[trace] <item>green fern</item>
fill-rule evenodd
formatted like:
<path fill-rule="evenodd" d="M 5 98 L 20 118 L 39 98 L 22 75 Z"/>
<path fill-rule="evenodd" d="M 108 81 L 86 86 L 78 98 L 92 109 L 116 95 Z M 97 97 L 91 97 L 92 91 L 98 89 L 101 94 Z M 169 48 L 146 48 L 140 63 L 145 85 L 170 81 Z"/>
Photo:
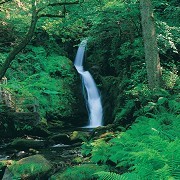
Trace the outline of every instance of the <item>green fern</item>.
<path fill-rule="evenodd" d="M 91 144 L 92 151 L 90 152 L 92 157 L 91 160 L 92 162 L 105 164 L 104 163 L 111 165 L 112 161 L 116 165 L 116 169 L 126 172 L 130 171 L 138 175 L 142 179 L 146 178 L 147 180 L 156 179 L 180 179 L 180 139 L 180 132 L 179 115 L 174 114 L 166 112 L 161 113 L 153 116 L 153 118 L 149 118 L 144 116 L 137 118 L 136 123 L 133 124 L 130 129 L 125 132 L 122 132 L 114 138 L 109 141 L 108 142 L 102 139 L 97 140 L 92 143 Z M 165 102 L 159 102 L 160 104 L 166 103 Z M 105 173 L 104 176 L 109 174 Z M 112 176 L 115 177 L 114 173 Z M 176 112 L 176 109 L 173 110 Z"/>
<path fill-rule="evenodd" d="M 98 176 L 98 179 L 101 180 L 139 180 L 139 176 L 138 178 L 137 174 L 133 173 L 126 173 L 121 175 L 113 172 L 109 172 L 101 171 L 94 174 L 94 175 Z"/>
<path fill-rule="evenodd" d="M 174 148 L 170 150 L 169 156 L 170 162 L 168 163 L 169 167 L 168 169 L 170 173 L 170 175 L 176 179 L 180 179 L 180 157 L 179 150 L 176 148 L 180 148 L 180 146 L 176 146 L 178 147 L 173 147 L 175 148 L 171 147 Z M 179 140 L 178 142 L 180 143 Z M 175 146 L 175 143 L 174 144 Z"/>
<path fill-rule="evenodd" d="M 92 144 L 98 148 L 94 148 L 92 151 L 92 162 L 96 163 L 100 162 L 105 163 L 109 158 L 108 150 L 109 148 L 109 144 L 102 140 L 103 139 L 99 139 L 97 140 L 93 143 Z"/>
<path fill-rule="evenodd" d="M 105 171 L 107 170 L 107 166 L 100 166 L 93 164 L 82 164 L 84 165 L 80 165 L 72 167 L 71 167 L 67 169 L 63 172 L 61 172 L 61 171 L 51 177 L 51 180 L 62 180 L 60 179 L 65 180 L 90 180 L 92 179 L 92 175 L 96 173 L 97 172 Z"/>

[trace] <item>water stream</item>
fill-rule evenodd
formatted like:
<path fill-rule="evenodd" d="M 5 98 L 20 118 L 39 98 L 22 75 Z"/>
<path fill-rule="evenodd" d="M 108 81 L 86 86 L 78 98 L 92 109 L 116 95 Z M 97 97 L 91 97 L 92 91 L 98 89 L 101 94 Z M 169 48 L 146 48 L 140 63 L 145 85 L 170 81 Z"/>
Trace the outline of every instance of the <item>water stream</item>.
<path fill-rule="evenodd" d="M 74 65 L 80 75 L 81 75 L 82 79 L 82 83 L 85 88 L 86 92 L 86 93 L 84 96 L 85 99 L 87 104 L 87 108 L 89 115 L 89 124 L 85 127 L 89 128 L 92 128 L 100 126 L 104 125 L 103 124 L 102 120 L 103 118 L 103 110 L 101 100 L 101 98 L 95 82 L 93 78 L 89 72 L 84 70 L 83 65 L 84 56 L 85 50 L 87 44 L 87 40 L 83 40 L 80 44 L 78 49 L 74 63 Z"/>

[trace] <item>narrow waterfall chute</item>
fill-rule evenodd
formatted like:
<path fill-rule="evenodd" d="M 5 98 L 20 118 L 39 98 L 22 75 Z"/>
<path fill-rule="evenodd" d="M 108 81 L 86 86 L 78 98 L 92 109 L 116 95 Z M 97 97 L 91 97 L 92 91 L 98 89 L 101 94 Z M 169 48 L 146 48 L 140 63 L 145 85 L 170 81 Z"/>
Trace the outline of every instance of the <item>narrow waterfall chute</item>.
<path fill-rule="evenodd" d="M 83 96 L 86 100 L 87 104 L 87 108 L 89 115 L 89 123 L 87 127 L 91 128 L 95 127 L 102 126 L 103 122 L 102 123 L 103 115 L 103 110 L 101 100 L 101 98 L 95 82 L 89 71 L 84 71 L 83 64 L 85 49 L 87 44 L 87 40 L 83 40 L 80 44 L 78 49 L 74 63 L 74 65 L 80 75 L 81 75 L 82 79 L 82 83 L 85 88 L 87 95 Z"/>

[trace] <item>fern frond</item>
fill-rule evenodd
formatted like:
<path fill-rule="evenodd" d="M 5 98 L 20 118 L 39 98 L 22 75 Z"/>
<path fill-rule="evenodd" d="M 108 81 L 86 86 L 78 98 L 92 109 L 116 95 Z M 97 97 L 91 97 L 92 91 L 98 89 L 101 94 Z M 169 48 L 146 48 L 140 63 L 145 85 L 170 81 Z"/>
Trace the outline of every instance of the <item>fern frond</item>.
<path fill-rule="evenodd" d="M 176 179 L 180 179 L 180 157 L 175 157 L 171 159 L 171 164 L 170 162 L 169 169 L 172 177 L 174 177 Z"/>
<path fill-rule="evenodd" d="M 141 179 L 136 175 L 138 174 L 132 173 L 126 173 L 121 175 L 113 172 L 109 172 L 101 171 L 94 174 L 94 175 L 98 176 L 98 179 L 101 180 L 137 180 Z"/>

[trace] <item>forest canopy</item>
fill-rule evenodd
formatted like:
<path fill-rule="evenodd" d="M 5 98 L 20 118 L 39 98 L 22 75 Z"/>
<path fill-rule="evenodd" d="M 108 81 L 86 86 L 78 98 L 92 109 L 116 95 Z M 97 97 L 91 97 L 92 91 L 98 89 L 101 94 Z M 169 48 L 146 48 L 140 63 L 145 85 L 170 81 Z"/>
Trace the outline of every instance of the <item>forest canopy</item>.
<path fill-rule="evenodd" d="M 67 180 L 73 179 L 125 179 L 129 180 L 144 179 L 180 179 L 180 139 L 179 115 L 180 105 L 179 53 L 180 47 L 180 9 L 178 0 L 47 0 L 0 0 L 0 135 L 0 177 L 7 176 L 6 167 L 11 172 L 14 178 L 30 177 L 33 179 L 38 173 L 38 178 L 62 179 Z M 78 128 L 86 126 L 89 122 L 88 97 L 87 89 L 82 84 L 80 75 L 73 63 L 78 49 L 85 38 L 87 42 L 83 57 L 83 69 L 80 74 L 88 71 L 93 77 L 98 89 L 103 109 L 103 124 L 99 127 L 83 130 Z M 17 154 L 22 151 L 27 153 L 21 157 Z M 1 161 L 1 154 L 9 161 Z M 42 171 L 41 163 L 46 165 Z M 34 156 L 38 159 L 39 164 L 34 160 Z M 14 148 L 13 154 L 8 154 Z M 21 163 L 27 163 L 22 168 Z M 53 150 L 54 146 L 60 149 Z M 84 101 L 83 92 L 86 99 Z M 38 140 L 39 144 L 34 143 Z M 95 103 L 93 107 L 97 108 Z"/>

